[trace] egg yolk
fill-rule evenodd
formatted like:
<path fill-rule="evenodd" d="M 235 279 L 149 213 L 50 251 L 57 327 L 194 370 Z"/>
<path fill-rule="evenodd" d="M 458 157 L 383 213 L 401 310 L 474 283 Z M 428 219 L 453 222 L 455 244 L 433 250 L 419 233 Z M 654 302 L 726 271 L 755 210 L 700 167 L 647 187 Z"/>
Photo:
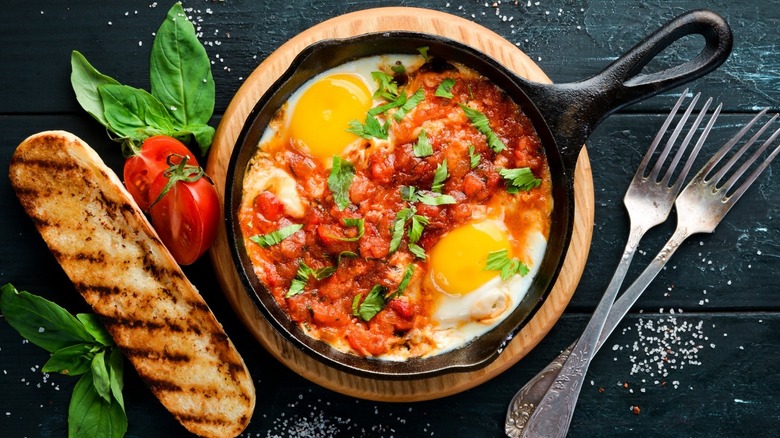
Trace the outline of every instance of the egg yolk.
<path fill-rule="evenodd" d="M 505 249 L 511 254 L 512 250 L 507 234 L 506 229 L 493 220 L 487 220 L 481 222 L 471 223 L 452 230 L 441 238 L 430 251 L 430 280 L 434 288 L 442 292 L 452 295 L 464 295 L 475 290 L 499 274 L 495 271 L 484 270 L 489 253 Z"/>
<path fill-rule="evenodd" d="M 301 95 L 292 114 L 290 128 L 292 137 L 305 144 L 313 155 L 329 162 L 329 158 L 342 152 L 345 147 L 357 139 L 357 136 L 346 131 L 351 120 L 363 122 L 372 104 L 372 95 L 364 80 L 356 74 L 342 73 L 331 75 L 316 81 Z"/>

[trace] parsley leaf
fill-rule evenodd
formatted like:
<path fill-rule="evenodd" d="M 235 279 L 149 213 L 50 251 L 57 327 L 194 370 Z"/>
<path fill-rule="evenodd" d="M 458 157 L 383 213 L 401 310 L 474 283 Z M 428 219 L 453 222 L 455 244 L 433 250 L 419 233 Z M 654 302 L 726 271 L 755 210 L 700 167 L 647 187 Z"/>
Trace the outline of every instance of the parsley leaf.
<path fill-rule="evenodd" d="M 400 186 L 400 192 L 402 200 L 409 202 L 416 202 L 417 200 L 416 187 L 412 186 Z"/>
<path fill-rule="evenodd" d="M 389 252 L 391 253 L 397 250 L 400 246 L 401 241 L 403 237 L 406 222 L 413 216 L 416 210 L 412 206 L 399 211 L 396 215 L 396 218 L 393 225 L 393 232 L 390 244 Z"/>
<path fill-rule="evenodd" d="M 434 178 L 432 184 L 431 191 L 441 193 L 443 188 L 444 182 L 448 176 L 448 172 L 447 161 L 445 158 L 437 167 L 435 171 Z"/>
<path fill-rule="evenodd" d="M 394 117 L 396 121 L 400 122 L 407 113 L 416 107 L 419 103 L 423 101 L 425 96 L 424 91 L 421 87 L 413 95 L 407 99 L 406 103 L 405 103 L 395 112 Z"/>
<path fill-rule="evenodd" d="M 275 245 L 294 234 L 296 232 L 303 228 L 303 224 L 294 224 L 266 234 L 252 236 L 248 239 L 264 248 L 266 248 Z"/>
<path fill-rule="evenodd" d="M 501 249 L 503 250 L 494 251 L 489 253 L 484 270 L 496 270 L 501 272 L 501 279 L 505 281 L 517 274 L 523 276 L 527 275 L 529 271 L 529 267 L 516 258 L 509 259 L 507 249 Z"/>
<path fill-rule="evenodd" d="M 397 74 L 404 74 L 406 73 L 406 69 L 404 65 L 399 61 L 396 61 L 396 63 L 390 67 L 392 71 L 396 73 Z"/>
<path fill-rule="evenodd" d="M 359 317 L 368 323 L 374 316 L 382 310 L 386 304 L 384 296 L 386 289 L 384 286 L 379 285 L 375 285 L 361 303 L 360 300 L 363 294 L 359 294 L 354 297 L 352 304 L 352 314 Z"/>
<path fill-rule="evenodd" d="M 450 99 L 454 97 L 451 91 L 456 81 L 452 78 L 446 78 L 440 83 L 435 92 L 434 95 L 438 97 L 442 97 Z"/>
<path fill-rule="evenodd" d="M 481 160 L 481 155 L 477 153 L 475 153 L 475 146 L 473 145 L 469 145 L 468 149 L 470 162 L 470 168 L 473 169 L 477 167 Z"/>
<path fill-rule="evenodd" d="M 428 53 L 429 49 L 430 49 L 429 46 L 422 46 L 417 49 L 417 50 L 423 58 L 426 63 L 430 60 L 430 57 Z"/>
<path fill-rule="evenodd" d="M 408 234 L 410 243 L 416 243 L 420 238 L 424 230 L 425 226 L 429 225 L 429 221 L 427 217 L 420 215 L 416 214 L 412 216 L 411 222 L 411 226 Z"/>
<path fill-rule="evenodd" d="M 413 146 L 413 152 L 416 157 L 420 158 L 429 156 L 433 154 L 433 149 L 429 141 L 425 130 L 421 129 L 416 142 Z"/>
<path fill-rule="evenodd" d="M 315 269 L 311 268 L 302 261 L 300 263 L 295 277 L 292 281 L 286 297 L 288 298 L 299 294 L 303 292 L 307 282 L 308 282 L 309 276 L 313 276 L 317 280 L 325 279 L 335 273 L 336 267 L 331 266 Z"/>
<path fill-rule="evenodd" d="M 417 198 L 418 201 L 424 204 L 432 206 L 436 206 L 452 204 L 456 204 L 456 200 L 450 195 L 446 195 L 438 194 L 434 192 L 431 192 L 423 194 L 419 194 Z"/>
<path fill-rule="evenodd" d="M 344 225 L 350 227 L 356 227 L 358 232 L 357 236 L 353 237 L 344 237 L 328 236 L 341 241 L 349 242 L 353 242 L 358 240 L 364 235 L 365 231 L 364 218 L 344 218 L 343 221 Z"/>
<path fill-rule="evenodd" d="M 506 149 L 506 146 L 493 131 L 490 126 L 487 117 L 480 111 L 469 107 L 463 104 L 459 104 L 462 109 L 475 128 L 486 137 L 487 142 L 489 146 L 494 152 L 498 153 Z"/>
<path fill-rule="evenodd" d="M 378 84 L 378 88 L 373 97 L 376 98 L 384 98 L 385 100 L 392 101 L 398 96 L 398 87 L 392 76 L 380 71 L 375 71 L 371 73 L 372 77 Z"/>
<path fill-rule="evenodd" d="M 506 169 L 500 169 L 499 174 L 508 182 L 507 191 L 512 194 L 517 193 L 520 191 L 528 191 L 534 188 L 539 187 L 541 183 L 541 179 L 535 177 L 529 167 L 522 167 L 524 168 Z"/>
<path fill-rule="evenodd" d="M 331 191 L 335 202 L 339 210 L 343 210 L 350 204 L 349 191 L 352 181 L 355 175 L 355 171 L 354 167 L 351 163 L 335 155 L 333 158 L 331 171 L 327 181 L 328 187 Z"/>
<path fill-rule="evenodd" d="M 368 111 L 368 114 L 374 116 L 381 114 L 393 108 L 400 107 L 407 103 L 407 97 L 405 93 L 402 93 L 393 99 L 392 99 L 387 103 L 373 108 Z"/>
<path fill-rule="evenodd" d="M 358 120 L 353 120 L 349 122 L 349 127 L 346 131 L 354 134 L 366 139 L 376 138 L 384 140 L 388 138 L 389 121 L 382 124 L 370 113 L 366 115 L 365 124 L 360 123 Z"/>
<path fill-rule="evenodd" d="M 399 283 L 397 288 L 395 292 L 387 298 L 391 299 L 400 297 L 405 290 L 408 286 L 413 276 L 415 268 L 413 263 L 411 263 L 406 266 L 403 277 Z"/>
<path fill-rule="evenodd" d="M 419 258 L 423 260 L 425 260 L 427 257 L 424 249 L 418 245 L 414 243 L 410 243 L 408 247 L 410 252 Z"/>

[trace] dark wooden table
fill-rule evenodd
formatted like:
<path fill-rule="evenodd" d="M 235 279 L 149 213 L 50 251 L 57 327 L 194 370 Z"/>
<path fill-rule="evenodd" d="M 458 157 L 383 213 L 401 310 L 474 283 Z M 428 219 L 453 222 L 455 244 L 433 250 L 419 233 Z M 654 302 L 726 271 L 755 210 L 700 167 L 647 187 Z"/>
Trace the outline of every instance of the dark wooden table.
<path fill-rule="evenodd" d="M 767 171 L 713 234 L 697 236 L 687 241 L 647 291 L 592 365 L 571 427 L 571 436 L 769 436 L 780 434 L 780 372 L 780 278 L 776 273 L 780 251 L 780 161 Z M 528 53 L 555 82 L 573 81 L 593 74 L 667 20 L 686 10 L 707 6 L 725 16 L 734 29 L 734 54 L 721 68 L 690 86 L 724 103 L 724 112 L 703 151 L 700 163 L 762 107 L 780 111 L 780 4 L 777 0 L 705 1 L 670 0 L 530 0 L 491 2 L 467 0 L 375 1 L 186 1 L 212 60 L 217 90 L 217 111 L 213 126 L 244 78 L 271 52 L 300 31 L 335 15 L 376 6 L 405 5 L 431 8 L 474 20 L 498 33 Z M 622 205 L 622 196 L 643 153 L 679 93 L 679 89 L 634 105 L 607 119 L 588 140 L 595 184 L 595 224 L 589 260 L 577 292 L 558 324 L 532 353 L 494 380 L 464 393 L 430 402 L 391 404 L 354 399 L 321 388 L 294 374 L 270 356 L 244 331 L 216 284 L 208 259 L 186 269 L 252 369 L 258 392 L 257 408 L 245 436 L 464 436 L 502 436 L 505 410 L 514 392 L 580 333 L 618 261 L 627 235 L 627 216 Z M 96 67 L 125 83 L 148 89 L 148 55 L 155 31 L 170 5 L 166 2 L 31 0 L 3 3 L 0 23 L 0 173 L 5 174 L 14 147 L 31 133 L 51 129 L 68 129 L 89 142 L 114 169 L 121 170 L 122 159 L 118 147 L 107 139 L 103 129 L 79 108 L 69 85 L 70 50 L 82 50 Z M 0 324 L 0 435 L 9 437 L 66 436 L 67 406 L 75 379 L 59 375 L 46 376 L 39 371 L 49 354 L 26 342 L 4 322 Z M 0 189 L 0 280 L 56 301 L 73 312 L 88 310 L 45 246 L 3 176 Z M 130 436 L 186 436 L 185 432 L 130 371 L 126 373 L 126 402 Z M 672 232 L 674 219 L 646 237 L 627 279 L 635 277 Z M 660 68 L 690 56 L 701 42 L 692 38 L 672 47 L 654 67 Z"/>

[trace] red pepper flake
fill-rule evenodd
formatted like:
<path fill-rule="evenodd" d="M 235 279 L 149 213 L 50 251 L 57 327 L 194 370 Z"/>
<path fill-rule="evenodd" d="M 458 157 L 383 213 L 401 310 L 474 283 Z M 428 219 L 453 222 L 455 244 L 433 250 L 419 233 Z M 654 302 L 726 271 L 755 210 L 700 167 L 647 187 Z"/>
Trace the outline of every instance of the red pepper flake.
<path fill-rule="evenodd" d="M 605 391 L 606 390 L 602 387 L 599 387 L 598 390 L 599 393 L 604 393 Z"/>
<path fill-rule="evenodd" d="M 632 406 L 631 409 L 633 413 L 633 414 L 638 415 L 640 414 L 640 408 L 637 406 Z"/>
<path fill-rule="evenodd" d="M 629 387 L 629 383 L 628 382 L 624 382 L 623 387 L 624 388 L 628 389 L 627 388 Z"/>

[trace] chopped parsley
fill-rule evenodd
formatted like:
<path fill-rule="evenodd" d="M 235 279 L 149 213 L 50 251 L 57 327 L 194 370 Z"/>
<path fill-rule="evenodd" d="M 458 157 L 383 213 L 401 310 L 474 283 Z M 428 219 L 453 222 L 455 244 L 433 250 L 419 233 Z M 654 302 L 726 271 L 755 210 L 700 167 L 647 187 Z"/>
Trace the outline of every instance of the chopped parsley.
<path fill-rule="evenodd" d="M 494 152 L 498 153 L 506 149 L 506 145 L 502 142 L 491 128 L 488 120 L 485 114 L 484 114 L 478 110 L 471 108 L 463 104 L 459 104 L 462 109 L 472 124 L 480 133 L 484 135 L 489 146 Z"/>
<path fill-rule="evenodd" d="M 470 168 L 473 169 L 477 167 L 481 160 L 481 155 L 475 152 L 475 146 L 473 145 L 469 145 L 468 149 L 470 162 Z"/>
<path fill-rule="evenodd" d="M 448 176 L 448 170 L 447 161 L 445 158 L 436 168 L 432 184 L 431 191 L 441 193 L 443 189 L 444 183 Z"/>
<path fill-rule="evenodd" d="M 413 146 L 413 152 L 416 157 L 420 158 L 429 156 L 433 154 L 433 149 L 428 139 L 425 129 L 421 129 L 416 142 Z"/>
<path fill-rule="evenodd" d="M 417 50 L 423 58 L 425 62 L 427 62 L 431 59 L 428 53 L 429 49 L 430 49 L 429 46 L 422 46 L 417 49 Z"/>
<path fill-rule="evenodd" d="M 413 276 L 415 268 L 413 263 L 411 263 L 406 266 L 403 277 L 398 286 L 395 292 L 388 296 L 388 299 L 391 299 L 400 297 L 408 286 Z"/>
<path fill-rule="evenodd" d="M 407 100 L 395 113 L 393 117 L 396 121 L 400 122 L 407 113 L 416 107 L 419 103 L 423 101 L 425 96 L 424 91 L 421 87 L 410 97 Z"/>
<path fill-rule="evenodd" d="M 395 100 L 398 95 L 398 86 L 393 77 L 381 71 L 375 71 L 371 73 L 372 77 L 378 84 L 378 88 L 373 97 L 376 98 L 382 98 L 389 101 Z"/>
<path fill-rule="evenodd" d="M 408 246 L 410 252 L 419 258 L 425 260 L 427 257 L 424 249 L 418 245 L 414 243 L 410 243 Z"/>
<path fill-rule="evenodd" d="M 456 81 L 452 78 L 446 78 L 439 84 L 434 94 L 435 96 L 440 97 L 451 99 L 454 97 L 451 91 Z"/>
<path fill-rule="evenodd" d="M 408 233 L 410 243 L 416 243 L 421 237 L 425 226 L 429 225 L 429 220 L 425 216 L 414 214 L 411 219 L 411 226 Z"/>
<path fill-rule="evenodd" d="M 370 113 L 366 115 L 365 124 L 361 123 L 357 120 L 353 120 L 349 122 L 349 127 L 346 131 L 366 139 L 376 138 L 385 140 L 388 138 L 389 120 L 382 124 Z"/>
<path fill-rule="evenodd" d="M 397 74 L 404 74 L 406 73 L 406 69 L 404 65 L 399 61 L 396 61 L 396 63 L 390 67 L 393 72 Z"/>
<path fill-rule="evenodd" d="M 355 175 L 355 168 L 351 163 L 335 155 L 333 158 L 331 171 L 327 181 L 329 188 L 333 195 L 334 201 L 340 210 L 344 210 L 350 204 L 349 191 L 352 181 Z"/>
<path fill-rule="evenodd" d="M 400 186 L 400 192 L 402 200 L 409 202 L 417 202 L 417 191 L 416 187 L 412 186 Z"/>
<path fill-rule="evenodd" d="M 404 93 L 402 93 L 393 99 L 392 99 L 387 103 L 373 108 L 368 111 L 368 115 L 375 116 L 381 114 L 391 109 L 401 107 L 407 103 L 407 95 Z"/>
<path fill-rule="evenodd" d="M 364 235 L 365 231 L 365 226 L 363 218 L 343 218 L 342 221 L 346 227 L 356 227 L 358 234 L 354 237 L 349 237 L 327 236 L 337 240 L 348 242 L 353 242 L 358 240 Z M 338 256 L 341 257 L 341 254 Z"/>
<path fill-rule="evenodd" d="M 264 248 L 266 248 L 275 245 L 294 234 L 296 232 L 303 228 L 303 224 L 294 224 L 266 234 L 252 236 L 248 239 Z"/>
<path fill-rule="evenodd" d="M 361 303 L 362 294 L 358 294 L 353 298 L 352 307 L 352 315 L 359 317 L 364 321 L 368 322 L 378 313 L 383 309 L 386 303 L 384 296 L 386 292 L 386 287 L 379 285 L 375 285 Z"/>
<path fill-rule="evenodd" d="M 408 235 L 409 241 L 408 248 L 410 252 L 420 258 L 425 259 L 425 250 L 416 244 L 421 237 L 425 227 L 429 224 L 428 218 L 421 215 L 417 215 L 415 207 L 409 207 L 400 211 L 396 214 L 396 218 L 393 225 L 393 232 L 389 250 L 390 254 L 399 248 L 404 235 L 407 230 L 407 223 L 410 223 L 408 231 Z"/>
<path fill-rule="evenodd" d="M 406 222 L 412 218 L 415 214 L 416 210 L 414 207 L 410 207 L 401 210 L 396 214 L 396 218 L 393 225 L 393 232 L 390 244 L 389 252 L 391 253 L 397 250 L 399 247 L 404 234 Z"/>
<path fill-rule="evenodd" d="M 450 195 L 444 195 L 433 192 L 418 194 L 417 197 L 417 201 L 427 205 L 434 206 L 447 205 L 452 204 L 456 204 L 456 200 Z"/>
<path fill-rule="evenodd" d="M 517 274 L 523 276 L 527 275 L 529 271 L 529 267 L 516 258 L 509 259 L 507 249 L 501 249 L 503 250 L 494 251 L 489 253 L 484 270 L 491 270 L 500 271 L 501 279 L 505 281 Z"/>
<path fill-rule="evenodd" d="M 500 169 L 499 173 L 507 182 L 507 191 L 512 194 L 518 193 L 520 191 L 528 191 L 534 188 L 539 187 L 541 183 L 541 179 L 535 177 L 529 167 L 522 167 L 524 168 L 506 169 Z"/>
<path fill-rule="evenodd" d="M 292 281 L 286 296 L 288 298 L 302 293 L 310 276 L 312 276 L 317 280 L 321 280 L 330 276 L 334 273 L 336 268 L 332 266 L 315 269 L 312 269 L 302 261 L 300 263 L 295 277 Z"/>

